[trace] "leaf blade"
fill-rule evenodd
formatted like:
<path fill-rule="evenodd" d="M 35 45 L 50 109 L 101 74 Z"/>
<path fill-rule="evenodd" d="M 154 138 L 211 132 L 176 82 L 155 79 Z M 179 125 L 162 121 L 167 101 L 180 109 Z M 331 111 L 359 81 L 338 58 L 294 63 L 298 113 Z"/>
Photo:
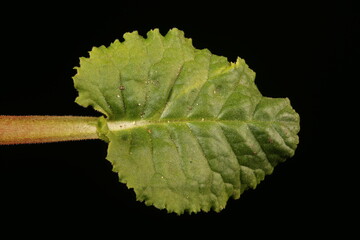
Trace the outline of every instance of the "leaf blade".
<path fill-rule="evenodd" d="M 158 30 L 150 31 L 145 39 L 136 32 L 124 34 L 125 42 L 116 41 L 108 48 L 102 47 L 93 49 L 89 59 L 82 59 L 78 73 L 74 78 L 75 85 L 79 92 L 78 103 L 83 106 L 91 106 L 108 116 L 99 120 L 102 127 L 98 129 L 99 133 L 109 144 L 107 159 L 114 165 L 113 170 L 118 173 L 120 181 L 125 183 L 135 191 L 138 200 L 143 201 L 147 204 L 176 213 L 222 210 L 231 196 L 236 199 L 248 188 L 255 188 L 265 176 L 272 173 L 275 166 L 293 155 L 299 141 L 297 134 L 300 130 L 299 116 L 292 108 L 288 99 L 278 99 L 263 97 L 255 85 L 255 74 L 240 57 L 235 63 L 228 63 L 226 58 L 214 55 L 207 50 L 198 50 L 193 47 L 190 39 L 185 38 L 183 32 L 173 28 L 163 37 Z"/>

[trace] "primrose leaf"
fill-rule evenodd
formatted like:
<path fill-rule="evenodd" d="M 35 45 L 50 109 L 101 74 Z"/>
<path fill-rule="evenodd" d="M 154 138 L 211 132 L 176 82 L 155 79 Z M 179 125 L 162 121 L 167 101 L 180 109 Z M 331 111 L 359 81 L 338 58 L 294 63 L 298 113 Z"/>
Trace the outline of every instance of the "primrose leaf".
<path fill-rule="evenodd" d="M 108 47 L 93 48 L 89 58 L 80 58 L 80 65 L 74 78 L 74 84 L 79 93 L 76 102 L 85 107 L 90 105 L 107 116 L 99 118 L 98 136 L 109 143 L 107 159 L 112 163 L 114 171 L 118 173 L 120 181 L 134 189 L 137 199 L 158 208 L 177 213 L 222 210 L 230 197 L 237 199 L 245 189 L 256 187 L 265 176 L 272 173 L 277 164 L 293 156 L 298 143 L 299 116 L 292 108 L 287 98 L 273 98 L 263 97 L 254 83 L 255 74 L 240 57 L 235 63 L 229 63 L 226 58 L 211 54 L 207 49 L 199 50 L 194 48 L 190 39 L 185 38 L 183 32 L 173 28 L 164 37 L 156 29 L 148 32 L 146 40 L 136 32 L 125 34 L 123 43 L 117 40 Z"/>

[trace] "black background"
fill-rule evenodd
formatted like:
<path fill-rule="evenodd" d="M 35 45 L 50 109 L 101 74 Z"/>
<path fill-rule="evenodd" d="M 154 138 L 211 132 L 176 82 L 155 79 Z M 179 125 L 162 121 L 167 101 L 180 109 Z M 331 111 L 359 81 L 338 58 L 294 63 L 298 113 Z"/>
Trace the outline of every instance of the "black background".
<path fill-rule="evenodd" d="M 108 45 L 126 32 L 137 30 L 144 36 L 149 29 L 158 28 L 163 35 L 173 26 L 185 31 L 185 36 L 193 39 L 194 46 L 199 49 L 208 48 L 212 53 L 225 56 L 232 62 L 240 55 L 256 73 L 256 83 L 263 95 L 271 97 L 288 97 L 301 118 L 300 143 L 294 157 L 279 165 L 256 189 L 245 192 L 239 200 L 229 200 L 227 207 L 220 213 L 205 213 L 177 216 L 136 201 L 134 192 L 118 182 L 117 175 L 111 171 L 111 164 L 105 160 L 107 144 L 97 140 L 76 142 L 10 146 L 0 146 L 0 216 L 3 227 L 27 228 L 31 232 L 41 232 L 46 229 L 54 233 L 75 229 L 91 233 L 105 226 L 104 233 L 116 233 L 119 237 L 128 233 L 133 236 L 142 233 L 166 236 L 167 226 L 172 225 L 171 236 L 194 229 L 199 233 L 211 233 L 234 232 L 238 237 L 247 232 L 254 236 L 264 233 L 269 236 L 287 235 L 285 228 L 297 236 L 317 229 L 320 234 L 336 232 L 337 228 L 331 228 L 334 216 L 347 210 L 335 202 L 340 198 L 350 197 L 345 190 L 341 190 L 346 181 L 339 179 L 331 159 L 340 158 L 331 135 L 327 134 L 329 128 L 341 117 L 342 105 L 333 99 L 341 93 L 341 85 L 353 77 L 352 69 L 355 65 L 352 55 L 359 54 L 359 48 L 354 35 L 359 32 L 358 18 L 355 14 L 355 5 L 348 1 L 327 2 L 315 1 L 288 1 L 284 2 L 264 1 L 209 2 L 205 4 L 164 1 L 160 3 L 136 1 L 127 2 L 119 1 L 116 5 L 104 2 L 89 1 L 85 6 L 50 4 L 9 6 L 1 8 L 0 27 L 1 74 L 0 87 L 0 115 L 69 115 L 100 116 L 95 110 L 82 108 L 73 102 L 78 93 L 73 87 L 72 76 L 77 72 L 72 68 L 79 65 L 79 57 L 86 56 L 93 46 Z M 152 231 L 146 230 L 146 226 L 151 226 Z"/>

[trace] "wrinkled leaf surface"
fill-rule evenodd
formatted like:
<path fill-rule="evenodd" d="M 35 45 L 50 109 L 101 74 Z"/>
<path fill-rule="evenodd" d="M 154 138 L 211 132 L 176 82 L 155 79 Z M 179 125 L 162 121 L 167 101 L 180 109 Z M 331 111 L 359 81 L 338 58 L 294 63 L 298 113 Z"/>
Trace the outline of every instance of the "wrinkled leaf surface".
<path fill-rule="evenodd" d="M 99 136 L 109 143 L 107 159 L 112 163 L 114 171 L 118 173 L 120 180 L 135 191 L 137 199 L 155 207 L 177 213 L 207 211 L 212 210 L 219 211 L 224 208 L 229 198 L 239 198 L 243 191 L 249 188 L 255 188 L 265 176 L 272 173 L 275 166 L 293 155 L 298 143 L 299 116 L 292 108 L 287 98 L 273 98 L 263 97 L 254 83 L 255 74 L 242 59 L 238 58 L 236 63 L 229 63 L 226 58 L 212 54 L 207 49 L 199 50 L 194 48 L 190 39 L 185 38 L 182 31 L 173 28 L 164 37 L 156 29 L 148 32 L 147 38 L 141 37 L 137 32 L 125 33 L 123 43 L 117 40 L 108 47 L 93 48 L 89 58 L 80 58 L 80 65 L 74 78 L 75 86 L 79 93 L 76 102 L 85 107 L 91 105 L 106 116 L 99 119 Z"/>

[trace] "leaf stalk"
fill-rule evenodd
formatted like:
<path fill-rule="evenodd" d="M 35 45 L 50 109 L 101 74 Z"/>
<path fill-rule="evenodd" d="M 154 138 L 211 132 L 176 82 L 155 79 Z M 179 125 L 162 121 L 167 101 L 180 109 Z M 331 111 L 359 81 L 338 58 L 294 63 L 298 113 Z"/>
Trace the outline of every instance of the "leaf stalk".
<path fill-rule="evenodd" d="M 18 116 L 0 115 L 0 145 L 26 144 L 35 143 L 41 143 L 79 140 L 94 139 L 98 139 L 97 128 L 98 117 L 66 116 Z"/>

